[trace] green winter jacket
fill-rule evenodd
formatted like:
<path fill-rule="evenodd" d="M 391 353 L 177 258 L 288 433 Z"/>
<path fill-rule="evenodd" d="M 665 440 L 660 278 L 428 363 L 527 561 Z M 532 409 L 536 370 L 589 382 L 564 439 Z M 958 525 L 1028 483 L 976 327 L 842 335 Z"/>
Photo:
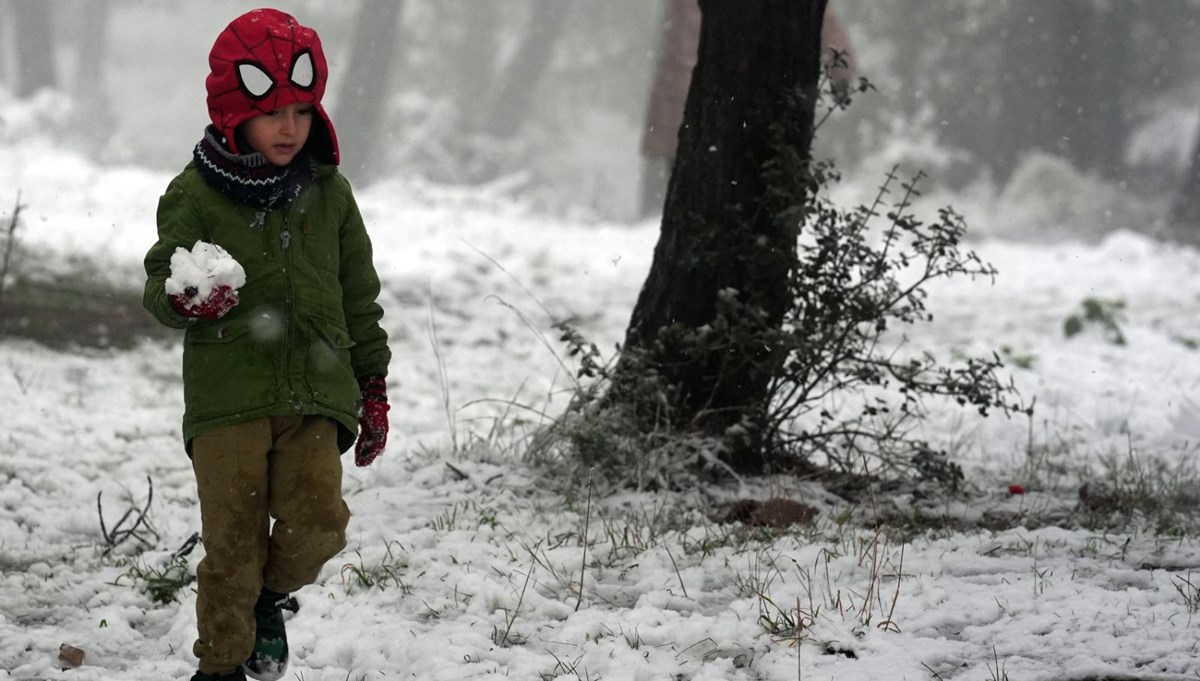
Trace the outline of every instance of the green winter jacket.
<path fill-rule="evenodd" d="M 161 323 L 185 330 L 183 360 L 184 399 L 183 436 L 189 455 L 193 437 L 216 428 L 269 415 L 322 414 L 340 423 L 338 445 L 343 453 L 354 443 L 360 400 L 357 377 L 387 374 L 390 358 L 386 333 L 379 324 L 383 311 L 376 301 L 380 288 L 368 236 L 348 182 L 333 166 L 318 166 L 312 185 L 286 208 L 267 213 L 262 227 L 256 227 L 257 208 L 234 201 L 207 184 L 192 163 L 170 183 L 157 208 L 158 240 L 143 260 L 147 276 L 143 304 Z M 191 249 L 200 239 L 221 246 L 245 268 L 247 281 L 239 290 L 240 303 L 220 320 L 198 320 L 178 315 L 170 305 L 163 285 L 170 274 L 170 258 L 177 248 Z"/>

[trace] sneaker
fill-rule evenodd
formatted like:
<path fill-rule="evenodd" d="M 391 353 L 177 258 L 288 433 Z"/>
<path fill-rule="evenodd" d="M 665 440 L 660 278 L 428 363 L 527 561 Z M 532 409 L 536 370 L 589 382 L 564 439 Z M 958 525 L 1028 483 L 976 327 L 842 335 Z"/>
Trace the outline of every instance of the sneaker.
<path fill-rule="evenodd" d="M 283 616 L 283 609 L 295 609 L 295 601 L 287 595 L 263 588 L 254 608 L 256 627 L 255 643 L 253 652 L 243 667 L 247 676 L 262 681 L 276 681 L 282 677 L 288 664 L 288 646 Z"/>
<path fill-rule="evenodd" d="M 190 681 L 246 681 L 246 676 L 240 668 L 232 672 L 224 675 L 216 674 L 206 674 L 198 671 L 192 676 Z"/>

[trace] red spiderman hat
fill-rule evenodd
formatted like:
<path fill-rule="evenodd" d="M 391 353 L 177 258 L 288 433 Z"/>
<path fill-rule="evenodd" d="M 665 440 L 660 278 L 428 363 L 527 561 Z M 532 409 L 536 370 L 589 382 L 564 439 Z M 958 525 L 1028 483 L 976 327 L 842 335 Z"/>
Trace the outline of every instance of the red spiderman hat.
<path fill-rule="evenodd" d="M 232 152 L 240 154 L 250 150 L 238 150 L 236 128 L 247 120 L 293 103 L 312 103 L 322 125 L 312 125 L 308 147 L 318 161 L 335 164 L 339 162 L 338 144 L 332 123 L 320 103 L 325 90 L 328 68 L 319 37 L 313 29 L 302 25 L 292 16 L 275 9 L 254 9 L 233 20 L 217 38 L 209 55 L 210 73 L 206 79 L 207 103 L 211 120 Z"/>

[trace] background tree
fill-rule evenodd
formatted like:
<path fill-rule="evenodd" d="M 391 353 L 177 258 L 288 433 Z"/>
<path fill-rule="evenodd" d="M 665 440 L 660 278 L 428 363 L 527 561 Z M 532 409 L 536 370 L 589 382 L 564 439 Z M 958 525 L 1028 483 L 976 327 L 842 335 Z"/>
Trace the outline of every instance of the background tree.
<path fill-rule="evenodd" d="M 339 144 L 343 149 L 343 156 L 347 159 L 346 170 L 353 177 L 362 178 L 371 177 L 378 169 L 385 140 L 384 131 L 384 110 L 390 91 L 393 68 L 397 60 L 397 35 L 400 13 L 404 3 L 394 0 L 362 0 L 356 15 L 349 65 L 342 75 L 342 85 L 338 95 Z"/>
<path fill-rule="evenodd" d="M 614 388 L 616 400 L 642 400 L 634 386 L 651 369 L 672 392 L 672 424 L 721 437 L 733 426 L 744 426 L 745 437 L 732 445 L 725 457 L 738 470 L 755 470 L 763 464 L 759 431 L 765 423 L 768 384 L 778 364 L 752 343 L 743 345 L 733 336 L 711 345 L 696 343 L 695 332 L 716 325 L 720 309 L 736 305 L 738 320 L 767 329 L 779 325 L 789 302 L 788 276 L 794 264 L 798 229 L 812 187 L 803 176 L 771 177 L 771 166 L 809 158 L 819 77 L 820 33 L 825 1 L 765 0 L 749 4 L 736 0 L 701 0 L 702 20 L 699 54 L 688 95 L 673 174 L 669 183 L 661 231 L 651 268 L 632 315 Z M 652 403 L 637 407 L 652 412 L 659 408 Z"/>
<path fill-rule="evenodd" d="M 1191 243 L 1200 243 L 1200 131 L 1198 131 L 1192 148 L 1190 165 L 1174 196 L 1170 212 L 1171 229 L 1179 236 Z"/>
<path fill-rule="evenodd" d="M 989 175 L 1002 185 L 1030 151 L 1039 150 L 1068 159 L 1077 169 L 1153 190 L 1163 180 L 1131 167 L 1127 157 L 1132 135 L 1148 118 L 1160 114 L 1172 98 L 1192 97 L 1198 56 L 1189 47 L 1189 35 L 1200 20 L 1200 4 L 1187 0 L 1142 3 L 1089 0 L 1010 0 L 1002 3 L 974 0 L 940 4 L 911 0 L 884 3 L 846 2 L 837 6 L 862 54 L 863 70 L 881 90 L 870 106 L 857 108 L 822 132 L 823 143 L 833 144 L 841 166 L 847 167 L 893 140 L 897 132 L 927 131 L 938 143 L 944 158 L 954 155 L 962 161 L 953 167 L 914 161 L 914 166 L 931 172 L 932 180 L 958 186 Z"/>
<path fill-rule="evenodd" d="M 1129 206 L 1140 199 L 1164 215 L 1185 172 L 1200 90 L 1200 53 L 1190 48 L 1200 17 L 1200 1 L 1115 2 L 1111 0 L 957 0 L 953 2 L 836 0 L 859 56 L 860 69 L 880 90 L 823 126 L 815 156 L 835 159 L 848 176 L 876 173 L 898 162 L 907 170 L 926 169 L 935 189 L 971 185 L 999 197 L 1011 183 L 1011 174 L 1037 150 L 1069 160 L 1079 172 L 1101 173 L 1114 190 L 1105 196 Z M 378 111 L 384 123 L 365 152 L 384 151 L 372 178 L 393 174 L 418 175 L 442 183 L 489 183 L 545 209 L 585 211 L 604 219 L 632 219 L 637 208 L 638 144 L 662 16 L 663 0 L 609 0 L 589 3 L 558 0 L 405 0 L 392 4 L 399 20 L 374 22 L 373 27 L 391 31 L 387 39 L 357 40 L 352 33 L 363 2 L 327 3 L 305 0 L 293 10 L 322 31 L 336 74 L 329 100 L 347 151 L 348 172 L 356 172 L 355 135 L 371 127 L 352 122 L 353 116 Z M 98 2 L 112 16 L 104 58 L 78 63 L 87 69 L 101 62 L 110 96 L 147 87 L 162 94 L 154 107 L 125 107 L 112 125 L 111 143 L 83 145 L 168 170 L 178 166 L 178 140 L 192 137 L 202 120 L 195 97 L 212 37 L 235 12 L 179 3 Z M 59 88 L 73 93 L 78 75 L 75 48 L 91 36 L 83 21 L 86 3 L 67 0 L 0 0 L 0 53 L 6 90 L 15 95 L 18 76 L 54 71 L 17 66 L 18 38 L 40 48 L 56 38 Z M 371 81 L 361 96 L 346 93 L 347 80 L 366 74 L 351 53 L 357 47 L 378 56 L 394 48 L 390 82 Z M 52 30 L 16 29 L 18 12 L 51 14 Z M 181 63 L 146 62 L 146 54 L 192 55 Z M 149 35 L 138 25 L 162 19 L 172 28 Z M 1153 225 L 1154 214 L 1143 220 L 1115 220 L 1106 226 Z"/>
<path fill-rule="evenodd" d="M 1004 53 L 1001 60 L 1003 75 L 996 92 L 997 118 L 1001 132 L 993 141 L 997 149 L 1007 149 L 1000 167 L 1003 176 L 1015 166 L 1022 149 L 1036 148 L 1067 158 L 1075 167 L 1118 178 L 1121 173 L 1123 144 L 1131 128 L 1126 112 L 1130 97 L 1132 55 L 1134 51 L 1131 31 L 1136 11 L 1132 3 L 1098 3 L 1087 0 L 1059 0 L 1053 3 L 1021 4 L 1026 21 L 1019 23 L 1019 15 L 1011 16 Z M 1011 144 L 1012 139 L 1022 139 L 1022 144 Z"/>
<path fill-rule="evenodd" d="M 502 174 L 514 171 L 513 160 L 526 157 L 530 140 L 518 136 L 530 117 L 545 107 L 548 97 L 539 87 L 554 61 L 566 20 L 575 5 L 557 0 L 526 0 L 520 3 L 482 5 L 468 0 L 460 0 L 440 10 L 456 29 L 451 35 L 454 68 L 447 81 L 452 94 L 455 124 L 447 146 L 459 165 L 463 180 L 470 182 L 489 181 Z M 507 36 L 496 30 L 501 24 L 508 28 Z"/>
<path fill-rule="evenodd" d="M 58 79 L 54 61 L 55 45 L 55 34 L 52 29 L 51 11 L 52 3 L 41 0 L 13 0 L 11 14 L 13 22 L 12 31 L 15 48 L 16 71 L 15 94 L 19 97 L 28 97 L 43 88 L 54 88 L 58 86 Z"/>
<path fill-rule="evenodd" d="M 75 91 L 76 105 L 74 109 L 72 129 L 79 132 L 85 145 L 90 140 L 95 151 L 102 151 L 105 143 L 111 138 L 116 119 L 110 105 L 106 80 L 109 20 L 112 4 L 106 0 L 85 0 L 79 9 L 80 22 L 84 28 L 78 32 L 78 43 L 76 52 Z"/>
<path fill-rule="evenodd" d="M 559 0 L 533 0 L 528 22 L 514 53 L 501 70 L 492 76 L 485 107 L 476 108 L 476 129 L 506 140 L 517 134 L 537 100 L 532 94 L 551 64 L 555 48 L 572 4 Z"/>

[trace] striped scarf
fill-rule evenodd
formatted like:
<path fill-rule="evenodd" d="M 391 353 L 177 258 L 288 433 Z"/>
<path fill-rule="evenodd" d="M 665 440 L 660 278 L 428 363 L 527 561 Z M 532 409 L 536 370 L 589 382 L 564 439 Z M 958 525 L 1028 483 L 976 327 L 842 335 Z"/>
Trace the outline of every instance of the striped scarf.
<path fill-rule="evenodd" d="M 193 154 L 198 171 L 208 184 L 235 201 L 260 209 L 254 226 L 261 228 L 267 213 L 273 210 L 285 208 L 293 202 L 311 182 L 315 165 L 305 150 L 285 168 L 271 165 L 263 154 L 257 152 L 241 155 L 233 154 L 217 141 L 215 128 L 208 126 L 203 137 L 195 146 Z"/>

